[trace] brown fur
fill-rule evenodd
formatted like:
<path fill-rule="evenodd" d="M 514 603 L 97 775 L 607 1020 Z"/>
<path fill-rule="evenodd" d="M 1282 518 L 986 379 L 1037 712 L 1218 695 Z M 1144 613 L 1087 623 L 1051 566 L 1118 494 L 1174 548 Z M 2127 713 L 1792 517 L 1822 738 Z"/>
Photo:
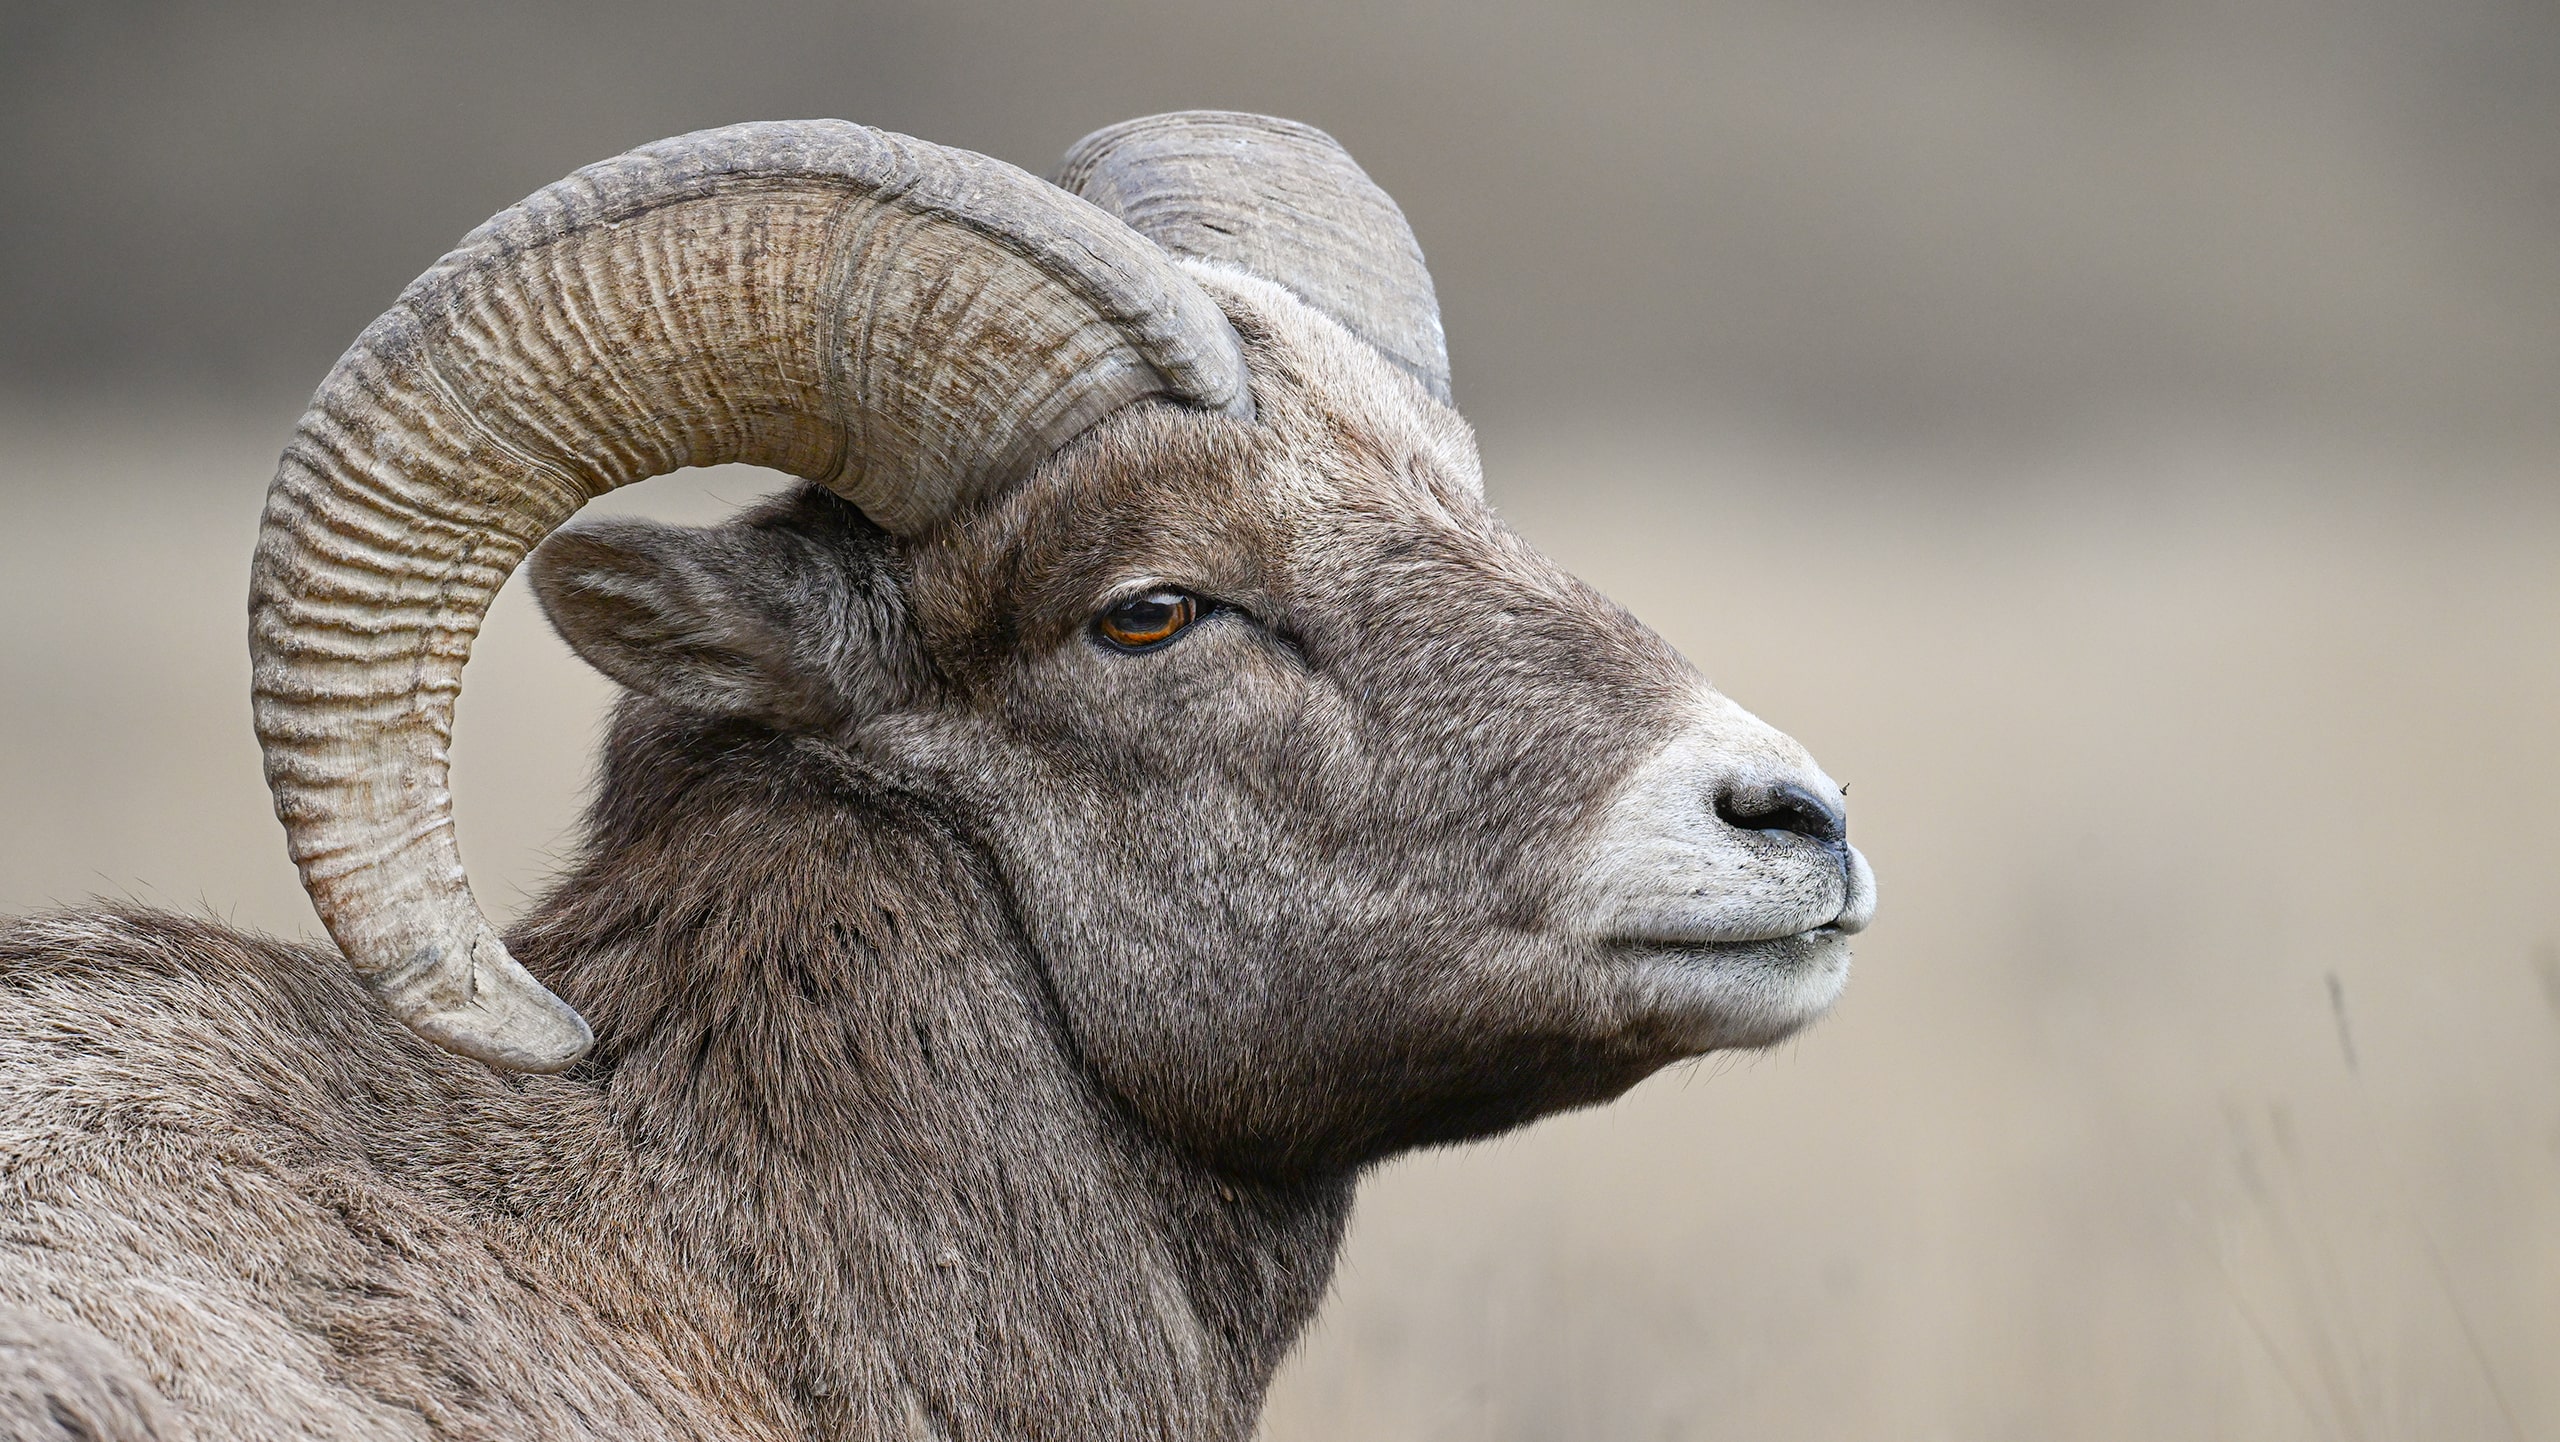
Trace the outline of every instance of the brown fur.
<path fill-rule="evenodd" d="M 84 1435 L 322 1437 L 1243 1438 L 1273 1370 L 1322 1295 L 1359 1171 L 1395 1150 L 1481 1135 L 1615 1093 L 1699 1045 L 1700 1029 L 1560 916 L 1580 848 L 1630 770 L 1665 742 L 1699 683 L 1662 642 L 1524 545 L 1481 505 L 1465 427 L 1400 374 L 1274 287 L 1207 271 L 1247 342 L 1260 418 L 1250 425 L 1149 404 L 1107 422 L 1014 491 L 905 546 L 812 487 L 707 533 L 625 523 L 567 531 L 536 557 L 535 583 L 563 635 L 625 684 L 582 859 L 507 943 L 595 1024 L 595 1053 L 565 1077 L 503 1076 L 434 1050 L 379 1015 L 332 955 L 170 916 L 114 908 L 31 919 L 0 935 L 0 1303 L 39 1323 L 0 1338 L 38 1363 L 12 1397 L 63 1396 L 106 1417 Z M 1087 633 L 1095 612 L 1136 583 L 1183 585 L 1222 606 L 1160 652 L 1115 654 Z"/>

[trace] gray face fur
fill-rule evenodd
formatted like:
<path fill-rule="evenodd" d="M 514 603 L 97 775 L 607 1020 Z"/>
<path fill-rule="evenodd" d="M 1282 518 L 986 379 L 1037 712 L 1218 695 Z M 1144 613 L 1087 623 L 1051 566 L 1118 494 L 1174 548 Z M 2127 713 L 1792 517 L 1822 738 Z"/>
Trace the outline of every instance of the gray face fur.
<path fill-rule="evenodd" d="M 281 462 L 252 580 L 253 687 L 271 786 L 336 952 L 113 907 L 0 927 L 0 1433 L 69 1437 L 277 1436 L 515 1438 L 1246 1438 L 1278 1362 L 1321 1298 L 1363 1164 L 1611 1096 L 1673 1059 L 1784 1037 L 1829 1004 L 1874 901 L 1834 786 L 1796 746 L 1713 693 L 1663 641 L 1527 547 L 1486 509 L 1417 249 L 1393 207 L 1321 133 L 1263 116 L 1154 116 L 1088 138 L 1062 178 L 1112 203 L 1110 214 L 998 163 L 833 121 L 746 125 L 660 143 L 580 172 L 501 214 L 414 284 L 331 372 Z M 504 940 L 470 901 L 445 814 L 443 742 L 469 636 L 515 557 L 542 536 L 531 579 L 572 646 L 626 686 L 579 860 Z M 588 496 L 680 466 L 743 459 L 819 481 L 716 529 L 556 524 Z M 1198 599 L 1198 620 L 1144 650 L 1108 644 L 1098 618 L 1166 590 Z"/>
<path fill-rule="evenodd" d="M 1325 1172 L 1609 1097 L 1666 1063 L 1718 1047 L 1768 1044 L 1820 1014 L 1846 979 L 1849 936 L 1872 915 L 1873 881 L 1843 835 L 1840 791 L 1796 745 L 1718 697 L 1662 639 L 1525 545 L 1485 507 L 1472 439 L 1462 422 L 1374 352 L 1273 284 L 1193 263 L 1243 338 L 1258 417 L 1251 423 L 1159 405 L 1135 407 L 1090 432 L 1022 485 L 901 542 L 815 489 L 708 532 L 626 522 L 570 528 L 536 552 L 531 575 L 552 621 L 581 654 L 626 685 L 678 708 L 819 737 L 938 809 L 991 862 L 1082 1058 L 1113 1095 L 1183 1148 L 1241 1172 L 1279 1177 Z M 1093 621 L 1120 599 L 1166 588 L 1201 597 L 1202 617 L 1163 645 L 1134 654 L 1101 641 Z"/>

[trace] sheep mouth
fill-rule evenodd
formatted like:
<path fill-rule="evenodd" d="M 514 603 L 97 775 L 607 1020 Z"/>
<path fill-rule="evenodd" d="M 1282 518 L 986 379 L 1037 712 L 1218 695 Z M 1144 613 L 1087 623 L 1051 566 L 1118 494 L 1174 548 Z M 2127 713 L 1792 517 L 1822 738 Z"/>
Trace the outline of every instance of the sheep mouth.
<path fill-rule="evenodd" d="M 1852 965 L 1850 937 L 1855 928 L 1829 922 L 1782 934 L 1708 939 L 1649 936 L 1617 939 L 1610 944 L 1609 965 L 1628 1002 L 1656 1028 L 1674 1039 L 1681 1055 L 1770 1046 L 1794 1034 L 1826 1013 L 1844 990 Z"/>
<path fill-rule="evenodd" d="M 1845 940 L 1852 932 L 1835 921 L 1797 930 L 1707 937 L 1627 936 L 1608 939 L 1603 945 L 1611 955 L 1632 958 L 1666 958 L 1705 961 L 1790 950 L 1786 943 L 1826 943 Z"/>

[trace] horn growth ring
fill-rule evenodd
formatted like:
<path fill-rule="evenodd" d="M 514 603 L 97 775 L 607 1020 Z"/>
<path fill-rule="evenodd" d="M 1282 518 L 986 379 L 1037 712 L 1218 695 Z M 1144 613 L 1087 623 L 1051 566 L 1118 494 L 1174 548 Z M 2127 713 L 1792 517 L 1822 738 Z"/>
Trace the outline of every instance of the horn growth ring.
<path fill-rule="evenodd" d="M 492 598 L 526 553 L 596 494 L 686 466 L 752 462 L 830 485 L 891 531 L 910 535 L 1011 481 L 1105 415 L 1151 397 L 1247 418 L 1252 411 L 1238 343 L 1216 305 L 1158 248 L 1103 211 L 1004 163 L 835 120 L 742 125 L 675 138 L 581 170 L 491 219 L 423 275 L 352 346 L 314 395 L 271 485 L 250 579 L 253 709 L 277 812 L 317 912 L 361 979 L 422 1037 L 496 1066 L 541 1072 L 568 1066 L 592 1041 L 584 1021 L 515 963 L 472 897 L 453 837 L 448 751 L 463 665 Z"/>

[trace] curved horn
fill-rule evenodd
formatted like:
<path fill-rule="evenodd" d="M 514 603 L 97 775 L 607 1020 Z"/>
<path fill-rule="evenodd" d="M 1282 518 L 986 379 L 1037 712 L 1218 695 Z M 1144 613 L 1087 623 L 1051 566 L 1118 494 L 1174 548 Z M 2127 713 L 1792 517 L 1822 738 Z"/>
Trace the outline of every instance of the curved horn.
<path fill-rule="evenodd" d="M 315 909 L 361 978 L 409 1027 L 446 1048 L 516 1070 L 557 1070 L 591 1044 L 586 1023 L 513 961 L 471 896 L 453 837 L 446 753 L 462 667 L 493 596 L 524 554 L 596 494 L 683 467 L 745 461 L 826 483 L 890 530 L 908 534 L 1021 473 L 1101 417 L 1148 395 L 1241 415 L 1251 412 L 1237 340 L 1212 301 L 1155 247 L 1103 212 L 1001 162 L 837 121 L 753 124 L 677 137 L 586 168 L 496 216 L 417 280 L 338 362 L 300 423 L 269 492 L 251 578 L 252 701 L 275 805 Z"/>
<path fill-rule="evenodd" d="M 1299 122 L 1239 112 L 1185 111 L 1134 119 L 1092 133 L 1068 151 L 1058 184 L 1100 205 L 1174 255 L 1220 261 L 1283 285 L 1388 356 L 1444 404 L 1450 401 L 1448 358 L 1436 300 L 1421 250 L 1397 205 L 1328 134 Z"/>

